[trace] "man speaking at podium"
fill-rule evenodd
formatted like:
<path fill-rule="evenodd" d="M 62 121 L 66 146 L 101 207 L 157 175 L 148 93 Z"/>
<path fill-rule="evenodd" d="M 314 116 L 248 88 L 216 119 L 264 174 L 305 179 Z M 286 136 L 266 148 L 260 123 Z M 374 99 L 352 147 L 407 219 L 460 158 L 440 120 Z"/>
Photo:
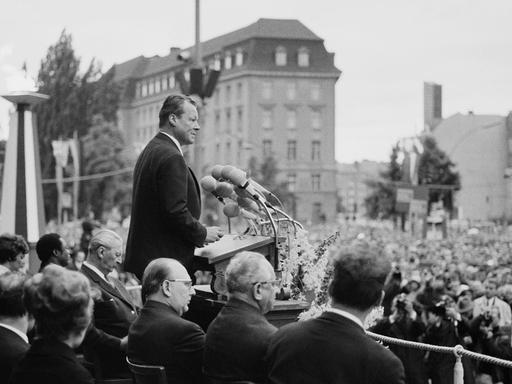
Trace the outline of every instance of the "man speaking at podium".
<path fill-rule="evenodd" d="M 159 132 L 147 145 L 139 156 L 134 171 L 131 220 L 127 241 L 125 270 L 134 273 L 140 280 L 145 268 L 151 260 L 163 257 L 172 258 L 181 262 L 189 271 L 192 277 L 192 263 L 195 247 L 201 247 L 209 243 L 217 241 L 223 236 L 223 231 L 218 227 L 205 227 L 199 221 L 201 210 L 200 190 L 195 176 L 183 157 L 182 146 L 193 144 L 200 129 L 196 104 L 192 98 L 182 95 L 171 95 L 166 98 L 159 113 Z"/>

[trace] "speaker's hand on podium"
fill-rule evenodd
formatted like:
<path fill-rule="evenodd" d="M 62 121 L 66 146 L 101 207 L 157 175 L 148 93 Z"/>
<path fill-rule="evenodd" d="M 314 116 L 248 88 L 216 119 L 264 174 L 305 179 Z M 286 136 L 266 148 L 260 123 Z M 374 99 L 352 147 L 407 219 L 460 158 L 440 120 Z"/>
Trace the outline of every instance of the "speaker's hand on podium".
<path fill-rule="evenodd" d="M 205 245 L 215 242 L 219 240 L 224 236 L 224 232 L 220 227 L 214 226 L 212 227 L 207 227 L 207 233 L 205 241 Z"/>

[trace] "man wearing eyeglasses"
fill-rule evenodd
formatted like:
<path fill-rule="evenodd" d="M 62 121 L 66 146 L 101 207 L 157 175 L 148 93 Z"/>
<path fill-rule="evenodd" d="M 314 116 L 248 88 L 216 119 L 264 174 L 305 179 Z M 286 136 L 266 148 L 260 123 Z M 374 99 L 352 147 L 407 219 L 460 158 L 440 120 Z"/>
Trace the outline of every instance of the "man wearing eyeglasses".
<path fill-rule="evenodd" d="M 271 310 L 273 306 L 277 281 L 272 265 L 261 254 L 254 252 L 242 252 L 231 259 L 226 271 L 226 282 L 228 290 L 229 300 L 208 328 L 205 344 L 204 363 L 205 374 L 214 380 L 225 381 L 245 380 L 258 383 L 266 380 L 264 357 L 270 338 L 278 330 L 266 320 L 264 314 Z"/>
<path fill-rule="evenodd" d="M 121 237 L 113 231 L 103 229 L 94 234 L 90 241 L 87 261 L 83 263 L 81 271 L 90 281 L 94 299 L 93 327 L 89 329 L 83 342 L 84 352 L 87 359 L 99 364 L 103 378 L 115 378 L 130 377 L 130 373 L 126 363 L 124 351 L 126 348 L 128 329 L 137 316 L 138 309 L 123 284 L 118 280 L 110 275 L 116 265 L 122 262 L 123 243 Z"/>
<path fill-rule="evenodd" d="M 204 382 L 202 371 L 202 358 L 204 342 L 204 333 L 198 325 L 181 317 L 188 309 L 191 297 L 195 293 L 190 276 L 184 266 L 174 259 L 160 258 L 150 262 L 143 274 L 142 289 L 142 294 L 144 305 L 139 316 L 130 328 L 129 332 L 127 356 L 134 363 L 165 366 L 168 383 L 176 384 L 198 384 Z"/>

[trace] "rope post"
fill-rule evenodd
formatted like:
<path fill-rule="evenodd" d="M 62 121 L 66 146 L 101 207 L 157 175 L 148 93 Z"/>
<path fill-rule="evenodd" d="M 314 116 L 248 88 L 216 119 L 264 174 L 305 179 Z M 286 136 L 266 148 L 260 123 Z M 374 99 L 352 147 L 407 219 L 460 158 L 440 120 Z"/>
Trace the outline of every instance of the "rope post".
<path fill-rule="evenodd" d="M 462 362 L 461 360 L 464 349 L 461 345 L 456 345 L 453 350 L 456 360 L 454 366 L 454 378 L 453 383 L 456 384 L 464 384 L 464 374 Z"/>

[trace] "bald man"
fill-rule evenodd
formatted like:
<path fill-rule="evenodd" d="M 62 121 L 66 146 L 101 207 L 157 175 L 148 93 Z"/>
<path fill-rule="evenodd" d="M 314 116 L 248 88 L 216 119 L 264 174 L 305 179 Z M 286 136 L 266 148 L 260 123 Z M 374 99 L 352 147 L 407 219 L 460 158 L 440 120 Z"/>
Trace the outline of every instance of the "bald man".
<path fill-rule="evenodd" d="M 139 316 L 129 330 L 127 355 L 131 362 L 136 363 L 165 366 L 168 382 L 175 384 L 187 383 L 195 384 L 204 382 L 202 371 L 202 358 L 204 342 L 204 333 L 198 325 L 180 317 L 188 310 L 191 297 L 195 293 L 190 276 L 184 266 L 176 260 L 167 258 L 159 258 L 150 262 L 144 272 L 142 284 L 142 293 L 144 305 Z"/>

